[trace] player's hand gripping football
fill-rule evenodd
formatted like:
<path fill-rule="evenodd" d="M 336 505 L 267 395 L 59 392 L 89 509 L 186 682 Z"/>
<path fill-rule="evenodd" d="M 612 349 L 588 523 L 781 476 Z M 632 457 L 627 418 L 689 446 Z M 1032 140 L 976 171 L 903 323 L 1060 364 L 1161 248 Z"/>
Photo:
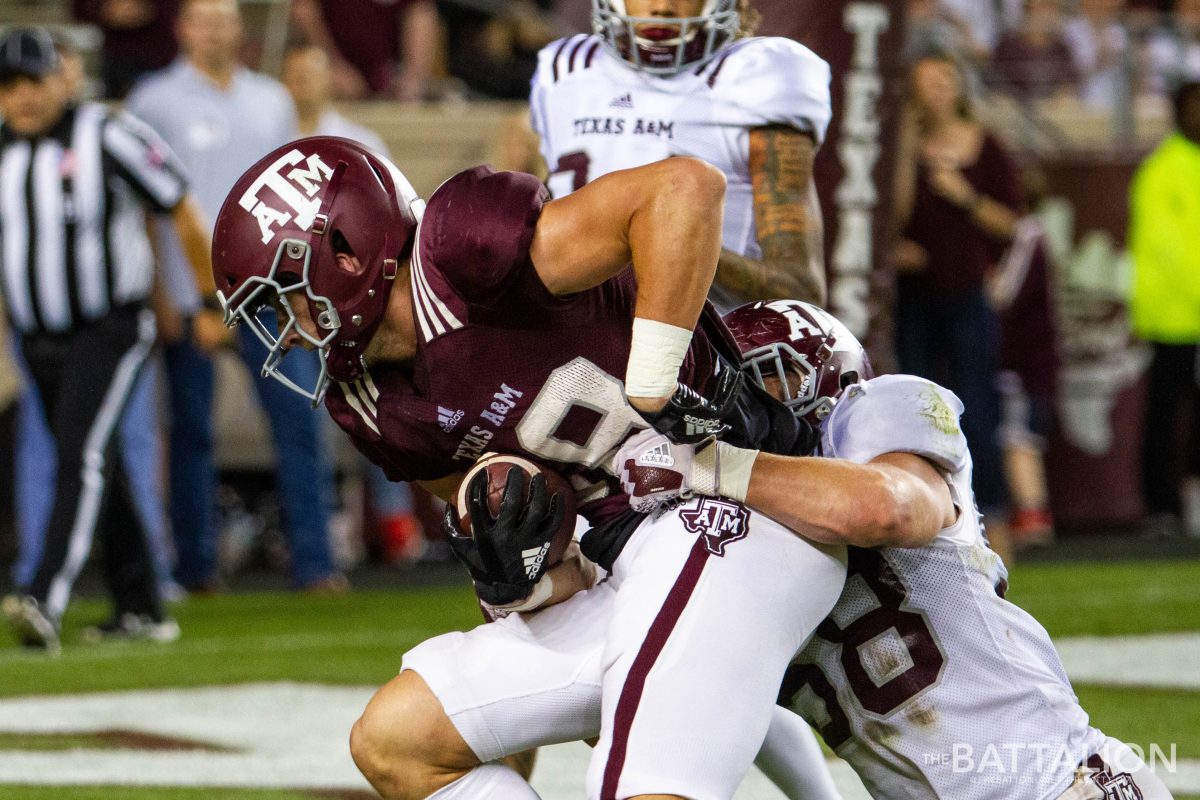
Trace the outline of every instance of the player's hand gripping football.
<path fill-rule="evenodd" d="M 499 607 L 508 606 L 528 598 L 549 567 L 547 555 L 555 534 L 563 523 L 564 507 L 558 495 L 549 495 L 544 476 L 536 475 L 531 479 L 527 501 L 524 470 L 514 468 L 509 470 L 499 513 L 493 517 L 488 506 L 488 474 L 483 470 L 473 477 L 468 489 L 468 510 L 472 535 L 464 535 L 454 503 L 447 504 L 443 520 L 443 529 L 454 553 L 466 566 L 474 582 L 477 594 L 484 603 Z"/>
<path fill-rule="evenodd" d="M 697 444 L 711 437 L 720 437 L 731 427 L 723 421 L 735 402 L 741 389 L 743 377 L 739 371 L 720 362 L 715 379 L 715 385 L 711 397 L 706 397 L 686 385 L 680 384 L 661 410 L 651 413 L 640 411 L 642 415 L 653 428 L 674 442 L 689 444 Z"/>
<path fill-rule="evenodd" d="M 694 472 L 696 468 L 697 449 L 694 445 L 671 442 L 668 437 L 652 429 L 647 429 L 633 436 L 620 448 L 613 462 L 614 470 L 621 480 L 623 490 L 628 495 L 631 508 L 641 513 L 652 513 L 660 508 L 681 498 L 690 497 L 694 489 Z M 710 442 L 706 450 L 715 450 L 715 442 Z M 713 483 L 709 480 L 701 476 L 701 482 Z"/>

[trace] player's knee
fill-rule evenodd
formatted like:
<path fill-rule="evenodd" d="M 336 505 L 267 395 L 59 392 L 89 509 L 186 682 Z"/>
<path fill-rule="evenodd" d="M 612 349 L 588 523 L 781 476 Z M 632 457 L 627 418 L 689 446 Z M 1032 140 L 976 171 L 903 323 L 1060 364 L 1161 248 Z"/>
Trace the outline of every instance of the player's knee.
<path fill-rule="evenodd" d="M 362 773 L 385 800 L 417 800 L 424 798 L 458 778 L 479 763 L 455 729 L 436 698 L 417 674 L 407 670 L 377 692 L 351 731 L 350 748 L 353 759 Z"/>

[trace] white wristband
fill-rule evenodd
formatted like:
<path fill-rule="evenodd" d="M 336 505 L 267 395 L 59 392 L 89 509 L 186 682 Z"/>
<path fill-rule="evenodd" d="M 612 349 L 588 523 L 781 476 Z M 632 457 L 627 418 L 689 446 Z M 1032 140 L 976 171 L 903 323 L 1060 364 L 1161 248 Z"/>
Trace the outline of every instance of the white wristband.
<path fill-rule="evenodd" d="M 493 606 L 488 603 L 487 608 L 497 617 L 503 617 L 513 613 L 527 612 L 535 610 L 550 600 L 554 590 L 554 582 L 550 575 L 546 572 L 534 586 L 529 597 L 509 604 Z"/>
<path fill-rule="evenodd" d="M 691 487 L 696 494 L 715 495 L 741 502 L 745 501 L 753 467 L 759 451 L 740 448 L 724 442 L 717 442 L 696 453 L 692 468 Z"/>
<path fill-rule="evenodd" d="M 625 392 L 628 397 L 658 398 L 672 394 L 678 384 L 679 372 L 691 342 L 693 334 L 691 330 L 649 319 L 635 318 L 633 322 L 631 343 L 625 382 Z"/>

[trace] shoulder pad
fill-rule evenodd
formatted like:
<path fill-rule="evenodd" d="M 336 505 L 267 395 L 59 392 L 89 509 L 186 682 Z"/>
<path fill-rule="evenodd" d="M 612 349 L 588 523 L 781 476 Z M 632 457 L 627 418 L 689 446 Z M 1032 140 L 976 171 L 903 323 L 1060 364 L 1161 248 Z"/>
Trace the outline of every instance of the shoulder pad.
<path fill-rule="evenodd" d="M 529 259 L 529 248 L 543 205 L 549 198 L 545 188 L 536 177 L 523 173 L 494 171 L 489 167 L 481 166 L 459 173 L 448 180 L 430 197 L 419 232 L 421 259 L 426 268 L 432 265 L 466 302 L 487 305 L 516 279 Z"/>
<path fill-rule="evenodd" d="M 782 37 L 759 37 L 735 42 L 706 69 L 709 84 L 746 118 L 737 122 L 747 127 L 786 125 L 813 135 L 818 144 L 823 141 L 832 116 L 830 87 L 831 71 L 827 62 L 799 43 Z"/>
<path fill-rule="evenodd" d="M 822 450 L 825 455 L 863 463 L 890 452 L 912 453 L 926 458 L 945 471 L 952 473 L 964 467 L 968 458 L 967 443 L 959 425 L 963 404 L 954 393 L 930 381 L 907 375 L 886 375 L 848 387 L 831 414 L 822 424 Z"/>
<path fill-rule="evenodd" d="M 556 83 L 567 75 L 591 66 L 593 61 L 603 49 L 601 39 L 595 35 L 577 34 L 554 41 L 542 48 L 538 55 L 538 65 L 532 81 L 534 86 L 549 86 Z"/>

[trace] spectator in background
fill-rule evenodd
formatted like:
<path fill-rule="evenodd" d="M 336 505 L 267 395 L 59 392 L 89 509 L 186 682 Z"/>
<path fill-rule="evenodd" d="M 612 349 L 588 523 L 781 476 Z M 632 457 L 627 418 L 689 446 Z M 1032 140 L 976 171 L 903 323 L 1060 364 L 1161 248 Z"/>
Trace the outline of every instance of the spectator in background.
<path fill-rule="evenodd" d="M 1063 37 L 1070 51 L 1075 69 L 1079 77 L 1079 94 L 1083 102 L 1091 108 L 1111 112 L 1130 95 L 1129 34 L 1122 20 L 1127 0 L 1081 0 L 1078 14 L 1067 21 L 1063 29 Z"/>
<path fill-rule="evenodd" d="M 941 12 L 954 20 L 957 25 L 965 26 L 970 32 L 972 40 L 987 51 L 991 53 L 1007 32 L 1014 30 L 1020 25 L 1023 13 L 1023 0 L 937 0 Z"/>
<path fill-rule="evenodd" d="M 367 96 L 390 97 L 406 102 L 416 102 L 424 97 L 436 58 L 440 32 L 434 0 L 291 0 L 291 27 L 299 37 L 324 49 L 331 61 L 333 94 L 340 99 L 359 99 Z"/>
<path fill-rule="evenodd" d="M 1200 342 L 1200 82 L 1185 83 L 1174 96 L 1176 130 L 1144 161 L 1135 176 L 1131 191 L 1130 248 L 1133 258 L 1132 324 L 1135 334 L 1152 345 L 1153 355 L 1149 377 L 1142 459 L 1144 497 L 1150 534 L 1175 534 L 1181 531 L 1180 472 L 1195 470 L 1200 432 L 1200 412 L 1194 417 L 1191 443 L 1182 454 L 1179 439 L 1180 413 L 1185 402 L 1199 412 L 1197 359 Z"/>
<path fill-rule="evenodd" d="M 1005 34 L 998 43 L 993 55 L 993 65 L 1002 90 L 1010 91 L 1022 99 L 1039 99 L 1066 95 L 1075 91 L 1078 79 L 1069 49 L 1063 37 L 1062 0 L 1025 0 L 1025 12 L 1019 29 Z"/>
<path fill-rule="evenodd" d="M 971 411 L 961 421 L 975 459 L 975 490 L 982 508 L 988 512 L 1002 511 L 1007 501 L 997 441 L 999 402 L 995 386 L 998 324 L 984 292 L 985 277 L 995 268 L 1015 232 L 1022 195 L 1016 169 L 1000 142 L 975 120 L 957 66 L 950 57 L 929 56 L 913 64 L 909 78 L 909 97 L 897 149 L 896 214 L 901 237 L 892 256 L 897 273 L 896 342 L 901 371 L 939 382 L 956 392 Z"/>
<path fill-rule="evenodd" d="M 284 88 L 272 79 L 246 70 L 237 61 L 243 26 L 235 0 L 184 0 L 177 30 L 183 57 L 167 70 L 143 82 L 129 98 L 129 109 L 152 126 L 175 150 L 190 173 L 201 207 L 211 225 L 231 187 L 245 170 L 266 153 L 297 136 L 295 110 Z M 212 312 L 202 313 L 202 304 L 216 304 L 215 296 L 203 299 L 192 290 L 176 237 L 160 230 L 159 242 L 168 297 L 160 309 L 170 398 L 171 517 L 177 550 L 176 579 L 188 590 L 209 591 L 215 588 L 217 561 L 216 483 L 211 425 L 215 369 L 207 352 L 225 328 L 217 321 L 218 333 L 210 331 Z M 278 381 L 260 376 L 258 363 L 250 366 L 259 397 L 270 422 L 278 463 L 278 484 L 283 505 L 284 531 L 291 548 L 293 585 L 316 590 L 344 590 L 346 580 L 334 570 L 328 539 L 328 514 L 333 492 L 330 468 L 320 444 L 317 412 Z M 314 380 L 320 368 L 314 354 L 296 353 L 283 370 L 302 384 Z M 247 326 L 238 341 L 241 353 L 260 346 Z"/>
<path fill-rule="evenodd" d="M 1200 0 L 1175 0 L 1172 14 L 1167 25 L 1151 36 L 1147 44 L 1146 52 L 1148 88 L 1155 93 L 1172 94 L 1184 83 L 1200 81 Z"/>
<path fill-rule="evenodd" d="M 295 106 L 297 119 L 297 135 L 304 137 L 319 135 L 337 136 L 356 140 L 383 154 L 387 154 L 386 144 L 374 132 L 347 119 L 331 107 L 332 66 L 327 53 L 315 44 L 299 43 L 289 46 L 285 51 L 282 63 L 281 79 Z"/>
<path fill-rule="evenodd" d="M 556 38 L 556 31 L 546 10 L 547 1 L 517 0 L 497 6 L 498 12 L 487 12 L 454 0 L 439 0 L 438 8 L 447 28 L 449 74 L 463 82 L 473 93 L 492 98 L 519 100 L 527 99 L 530 91 L 530 81 L 537 67 L 537 51 Z"/>
<path fill-rule="evenodd" d="M 962 18 L 943 9 L 938 0 L 908 0 L 906 7 L 905 63 L 911 63 L 926 55 L 933 53 L 942 53 L 953 56 L 966 80 L 968 93 L 977 97 L 982 87 L 981 68 L 990 61 L 991 49 L 987 44 L 975 38 L 976 33 Z"/>
<path fill-rule="evenodd" d="M 1000 442 L 1013 508 L 1009 529 L 1015 546 L 1049 543 L 1054 533 L 1043 457 L 1053 418 L 1058 376 L 1058 329 L 1053 301 L 1054 276 L 1050 247 L 1036 210 L 1045 197 L 1045 177 L 1033 167 L 1024 171 L 1021 179 L 1026 191 L 1026 207 L 1036 211 L 1018 221 L 1012 243 L 986 284 L 991 305 L 999 315 L 1000 333 L 997 385 L 1001 398 Z"/>
<path fill-rule="evenodd" d="M 181 0 L 72 0 L 73 15 L 76 20 L 98 26 L 104 37 L 101 53 L 101 73 L 105 99 L 123 99 L 139 79 L 148 73 L 164 68 L 170 64 L 178 52 L 174 31 Z"/>

